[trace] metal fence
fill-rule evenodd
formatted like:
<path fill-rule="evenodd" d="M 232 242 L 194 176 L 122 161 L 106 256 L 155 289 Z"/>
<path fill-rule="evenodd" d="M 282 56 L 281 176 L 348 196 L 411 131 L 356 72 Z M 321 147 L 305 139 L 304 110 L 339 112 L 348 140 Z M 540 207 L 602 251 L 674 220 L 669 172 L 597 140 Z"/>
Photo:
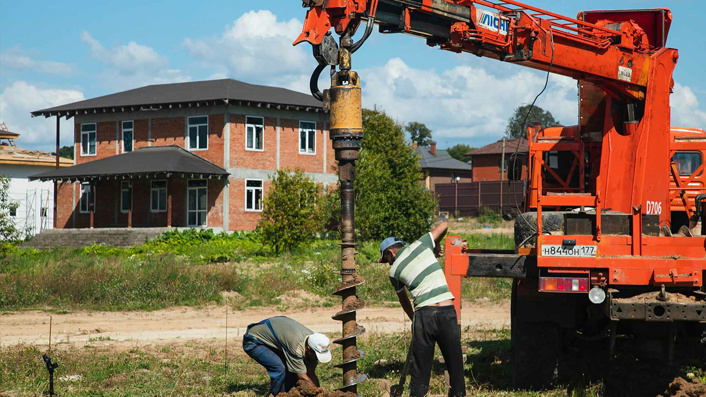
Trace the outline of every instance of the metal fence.
<path fill-rule="evenodd" d="M 446 212 L 453 215 L 464 216 L 477 216 L 481 207 L 489 208 L 501 213 L 501 201 L 503 214 L 517 214 L 523 211 L 526 185 L 524 181 L 478 181 L 480 182 L 435 184 L 435 194 L 439 201 L 439 211 Z"/>

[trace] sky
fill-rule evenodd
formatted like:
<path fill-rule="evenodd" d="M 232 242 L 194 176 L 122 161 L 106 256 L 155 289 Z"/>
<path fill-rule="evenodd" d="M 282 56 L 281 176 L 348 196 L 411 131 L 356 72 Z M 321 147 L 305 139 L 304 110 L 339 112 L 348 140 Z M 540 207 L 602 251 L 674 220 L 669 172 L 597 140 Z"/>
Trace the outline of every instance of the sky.
<path fill-rule="evenodd" d="M 300 0 L 206 0 L 198 2 L 181 0 L 123 1 L 31 1 L 0 0 L 0 121 L 5 121 L 9 129 L 22 135 L 18 143 L 21 147 L 53 151 L 56 119 L 32 118 L 29 112 L 148 85 L 225 78 L 251 83 L 285 87 L 308 93 L 308 80 L 316 64 L 308 44 L 290 45 L 300 33 L 305 13 Z M 363 106 L 382 109 L 400 123 L 416 121 L 427 124 L 441 149 L 461 143 L 479 147 L 502 138 L 507 121 L 517 107 L 531 103 L 544 84 L 545 74 L 531 69 L 465 54 L 455 54 L 428 47 L 422 39 L 399 34 L 382 36 L 376 29 L 366 44 L 354 55 L 353 66 L 360 74 L 363 86 Z M 706 60 L 706 35 L 698 27 L 706 10 L 706 0 L 525 0 L 532 5 L 574 18 L 580 10 L 670 7 L 674 18 L 667 46 L 679 49 L 680 57 L 674 76 L 676 84 L 672 98 L 672 125 L 706 128 L 706 81 L 703 77 Z M 537 103 L 565 125 L 577 124 L 577 93 L 575 81 L 552 74 L 547 90 Z M 62 122 L 62 145 L 72 144 L 71 120 Z"/>

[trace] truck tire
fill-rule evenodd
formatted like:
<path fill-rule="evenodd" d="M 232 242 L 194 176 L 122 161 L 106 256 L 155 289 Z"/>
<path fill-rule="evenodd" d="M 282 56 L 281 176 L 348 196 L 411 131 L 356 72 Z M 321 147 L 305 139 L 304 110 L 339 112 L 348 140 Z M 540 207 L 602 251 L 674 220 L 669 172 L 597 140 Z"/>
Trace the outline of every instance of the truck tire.
<path fill-rule="evenodd" d="M 514 309 L 517 301 L 516 283 L 513 287 L 512 301 L 511 346 L 512 383 L 514 388 L 523 389 L 545 389 L 557 383 L 559 372 L 559 365 L 562 349 L 562 332 L 558 323 L 544 321 L 540 322 L 534 322 L 519 310 Z"/>

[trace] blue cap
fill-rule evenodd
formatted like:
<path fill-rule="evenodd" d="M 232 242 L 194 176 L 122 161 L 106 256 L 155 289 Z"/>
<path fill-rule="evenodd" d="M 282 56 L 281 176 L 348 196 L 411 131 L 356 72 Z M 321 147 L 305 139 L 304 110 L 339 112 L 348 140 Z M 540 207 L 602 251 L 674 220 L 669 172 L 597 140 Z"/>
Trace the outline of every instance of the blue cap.
<path fill-rule="evenodd" d="M 380 252 L 381 256 L 379 260 L 380 261 L 382 260 L 382 256 L 383 252 L 392 246 L 396 244 L 400 243 L 404 244 L 405 242 L 400 240 L 395 237 L 388 237 L 381 242 L 380 247 Z"/>

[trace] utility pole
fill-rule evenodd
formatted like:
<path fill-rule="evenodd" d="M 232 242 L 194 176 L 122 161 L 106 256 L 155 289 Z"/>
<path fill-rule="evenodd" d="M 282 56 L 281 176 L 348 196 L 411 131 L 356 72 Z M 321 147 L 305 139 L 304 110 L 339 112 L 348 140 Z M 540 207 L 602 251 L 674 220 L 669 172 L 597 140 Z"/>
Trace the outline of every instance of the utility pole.
<path fill-rule="evenodd" d="M 500 177 L 501 182 L 500 187 L 500 215 L 503 216 L 503 188 L 504 184 L 503 183 L 505 179 L 506 165 L 505 161 L 506 145 L 506 138 L 502 138 L 502 151 Z"/>

